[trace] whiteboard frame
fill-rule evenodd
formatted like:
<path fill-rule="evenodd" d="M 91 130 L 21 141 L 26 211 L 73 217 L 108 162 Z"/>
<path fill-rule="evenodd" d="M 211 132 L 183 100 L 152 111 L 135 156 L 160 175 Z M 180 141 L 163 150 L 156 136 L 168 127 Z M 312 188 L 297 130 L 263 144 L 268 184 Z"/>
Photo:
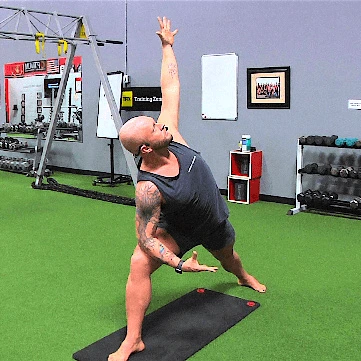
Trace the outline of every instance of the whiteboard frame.
<path fill-rule="evenodd" d="M 97 127 L 96 136 L 99 138 L 114 139 L 118 139 L 119 135 L 112 116 L 111 112 L 105 93 L 102 83 L 100 83 L 99 92 L 98 110 L 97 123 Z M 124 74 L 121 70 L 107 73 L 108 78 L 116 104 L 120 112 L 121 106 L 122 93 L 123 87 L 123 82 Z M 119 79 L 119 83 L 117 82 L 115 88 L 115 82 Z M 116 75 L 118 77 L 113 77 Z"/>
<path fill-rule="evenodd" d="M 238 120 L 238 55 L 235 53 L 227 53 L 225 54 L 210 54 L 202 56 L 202 120 Z"/>

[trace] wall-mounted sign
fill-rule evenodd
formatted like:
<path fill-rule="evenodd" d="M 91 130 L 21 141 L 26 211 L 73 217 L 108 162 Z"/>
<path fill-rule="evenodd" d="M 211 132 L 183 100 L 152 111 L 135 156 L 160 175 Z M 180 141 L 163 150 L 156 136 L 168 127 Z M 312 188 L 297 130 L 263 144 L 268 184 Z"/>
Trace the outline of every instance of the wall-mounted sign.
<path fill-rule="evenodd" d="M 122 91 L 122 110 L 135 111 L 161 111 L 162 100 L 161 89 L 160 87 L 133 87 L 131 88 L 127 88 Z"/>

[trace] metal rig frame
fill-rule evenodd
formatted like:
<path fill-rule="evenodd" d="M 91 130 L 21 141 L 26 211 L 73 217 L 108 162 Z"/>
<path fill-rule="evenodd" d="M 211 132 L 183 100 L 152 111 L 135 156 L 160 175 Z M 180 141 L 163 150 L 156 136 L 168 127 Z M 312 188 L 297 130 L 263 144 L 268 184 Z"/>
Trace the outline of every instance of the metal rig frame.
<path fill-rule="evenodd" d="M 117 107 L 107 75 L 102 66 L 99 48 L 107 43 L 114 44 L 121 44 L 124 42 L 117 40 L 101 40 L 93 33 L 88 20 L 85 16 L 79 16 L 60 14 L 56 12 L 52 13 L 48 12 L 3 6 L 0 6 L 0 10 L 5 9 L 12 14 L 0 22 L 0 39 L 33 41 L 50 42 L 62 44 L 66 41 L 68 48 L 65 65 L 54 106 L 38 169 L 37 168 L 36 175 L 35 186 L 41 186 L 46 168 L 47 158 L 50 151 L 56 129 L 57 119 L 60 111 L 64 96 L 77 45 L 82 44 L 90 45 L 99 75 L 115 126 L 118 132 L 123 124 L 118 107 Z M 122 148 L 132 179 L 134 186 L 137 180 L 137 169 L 133 155 L 125 149 L 121 143 Z M 15 27 L 9 30 L 3 30 L 11 23 Z M 28 30 L 22 30 L 21 26 L 23 21 Z M 64 34 L 71 32 L 69 36 Z M 46 18 L 46 24 L 44 19 L 44 15 Z"/>
<path fill-rule="evenodd" d="M 307 205 L 301 205 L 297 198 L 297 195 L 303 191 L 302 186 L 302 173 L 297 172 L 303 168 L 303 151 L 304 147 L 300 143 L 298 138 L 297 145 L 297 159 L 296 164 L 297 168 L 296 183 L 296 188 L 295 195 L 296 203 L 294 208 L 290 209 L 287 213 L 287 215 L 294 215 L 307 209 Z"/>

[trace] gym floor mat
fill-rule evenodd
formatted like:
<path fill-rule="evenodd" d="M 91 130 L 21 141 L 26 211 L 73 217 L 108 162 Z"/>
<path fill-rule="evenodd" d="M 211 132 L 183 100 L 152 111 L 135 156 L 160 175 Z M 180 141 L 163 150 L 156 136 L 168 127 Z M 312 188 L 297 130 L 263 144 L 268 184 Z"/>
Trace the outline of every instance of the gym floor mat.
<path fill-rule="evenodd" d="M 142 352 L 130 355 L 129 361 L 183 361 L 187 359 L 244 318 L 261 305 L 257 302 L 246 300 L 207 289 L 200 288 L 190 292 L 149 314 L 145 317 L 143 325 L 143 340 L 147 348 Z M 117 350 L 126 333 L 126 326 L 73 354 L 73 358 L 78 361 L 107 361 L 108 355 Z"/>

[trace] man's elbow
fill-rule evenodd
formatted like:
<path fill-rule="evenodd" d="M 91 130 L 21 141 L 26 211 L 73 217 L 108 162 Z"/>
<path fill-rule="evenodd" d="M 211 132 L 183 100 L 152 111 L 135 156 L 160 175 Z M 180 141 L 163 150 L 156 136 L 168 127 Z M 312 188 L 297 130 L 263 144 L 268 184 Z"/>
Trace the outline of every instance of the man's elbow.
<path fill-rule="evenodd" d="M 179 83 L 177 84 L 173 84 L 165 85 L 161 87 L 162 95 L 162 97 L 164 97 L 168 95 L 171 96 L 179 95 L 180 93 L 180 87 Z"/>
<path fill-rule="evenodd" d="M 142 239 L 138 238 L 138 244 L 141 250 L 147 254 L 150 255 L 152 255 L 152 251 L 154 248 L 154 242 L 155 242 L 153 238 L 152 237 L 150 238 Z"/>

